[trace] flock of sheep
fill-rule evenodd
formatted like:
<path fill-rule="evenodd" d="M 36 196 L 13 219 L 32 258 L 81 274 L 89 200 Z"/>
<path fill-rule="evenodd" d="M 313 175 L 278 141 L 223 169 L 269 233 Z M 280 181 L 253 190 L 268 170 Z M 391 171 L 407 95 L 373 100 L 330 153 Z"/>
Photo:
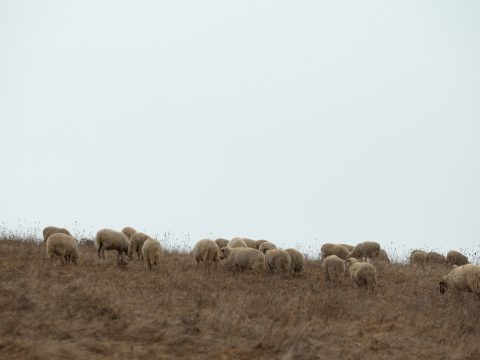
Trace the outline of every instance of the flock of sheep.
<path fill-rule="evenodd" d="M 220 238 L 215 240 L 204 239 L 197 242 L 194 247 L 193 254 L 197 264 L 204 263 L 209 270 L 212 264 L 217 265 L 219 261 L 224 259 L 234 272 L 247 269 L 254 270 L 300 274 L 305 266 L 305 255 L 294 249 L 279 249 L 269 241 L 236 237 L 230 240 Z M 354 284 L 374 291 L 377 283 L 377 272 L 374 264 L 381 262 L 390 263 L 387 253 L 376 242 L 366 241 L 353 246 L 346 244 L 324 244 L 321 248 L 322 265 L 327 282 L 339 282 L 347 271 Z M 105 259 L 105 250 L 116 251 L 118 264 L 126 264 L 122 254 L 127 255 L 131 261 L 135 253 L 138 260 L 143 260 L 151 271 L 152 266 L 158 264 L 163 252 L 160 242 L 130 227 L 126 227 L 119 231 L 107 229 L 97 231 L 95 242 L 99 259 Z M 474 292 L 480 298 L 480 265 L 469 264 L 467 256 L 455 251 L 449 251 L 446 257 L 440 253 L 415 250 L 410 254 L 410 264 L 417 266 L 424 266 L 428 264 L 436 264 L 454 267 L 439 284 L 440 293 L 444 294 L 449 288 L 457 290 Z M 50 226 L 42 230 L 48 257 L 60 256 L 63 263 L 78 263 L 78 242 L 67 229 Z"/>

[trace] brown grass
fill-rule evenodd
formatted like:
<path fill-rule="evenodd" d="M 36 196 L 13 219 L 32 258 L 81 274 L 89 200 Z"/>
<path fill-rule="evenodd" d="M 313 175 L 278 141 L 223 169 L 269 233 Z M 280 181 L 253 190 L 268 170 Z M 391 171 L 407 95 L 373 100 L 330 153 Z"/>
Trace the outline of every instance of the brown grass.
<path fill-rule="evenodd" d="M 336 286 L 326 284 L 318 261 L 309 261 L 306 273 L 299 277 L 244 272 L 236 276 L 223 266 L 210 273 L 197 266 L 191 256 L 176 252 L 167 254 L 152 272 L 147 271 L 143 263 L 131 260 L 126 267 L 116 266 L 114 254 L 108 254 L 105 263 L 99 263 L 94 248 L 82 246 L 79 266 L 64 265 L 46 260 L 42 245 L 30 241 L 0 240 L 0 359 L 91 359 L 95 358 L 202 359 L 474 359 L 480 359 L 480 302 L 472 293 L 439 295 L 437 282 L 448 270 L 442 267 L 419 270 L 400 264 L 377 266 L 379 282 L 376 293 L 356 289 L 348 278 Z"/>

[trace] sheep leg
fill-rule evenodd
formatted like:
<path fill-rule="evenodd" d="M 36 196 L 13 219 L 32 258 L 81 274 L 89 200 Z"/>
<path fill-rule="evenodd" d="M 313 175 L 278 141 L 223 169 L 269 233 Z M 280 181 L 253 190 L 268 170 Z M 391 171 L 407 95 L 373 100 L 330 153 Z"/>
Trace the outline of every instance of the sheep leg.
<path fill-rule="evenodd" d="M 100 259 L 102 259 L 101 254 L 102 249 L 102 245 L 100 244 L 97 251 L 98 253 L 99 260 Z"/>

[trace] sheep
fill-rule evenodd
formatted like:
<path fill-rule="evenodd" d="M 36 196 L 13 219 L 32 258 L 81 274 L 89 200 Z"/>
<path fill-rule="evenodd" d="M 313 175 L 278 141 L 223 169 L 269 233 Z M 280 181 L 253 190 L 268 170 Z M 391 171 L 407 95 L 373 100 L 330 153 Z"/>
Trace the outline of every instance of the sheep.
<path fill-rule="evenodd" d="M 128 254 L 128 245 L 129 241 L 127 236 L 122 232 L 110 229 L 102 229 L 97 232 L 96 237 L 96 242 L 98 255 L 99 259 L 105 259 L 105 250 L 117 250 L 117 263 L 124 263 L 123 257 L 123 253 Z"/>
<path fill-rule="evenodd" d="M 349 254 L 349 251 L 342 245 L 328 243 L 321 246 L 321 255 L 322 259 L 324 259 L 329 256 L 331 255 L 335 255 L 342 259 L 346 259 Z"/>
<path fill-rule="evenodd" d="M 344 274 L 346 269 L 345 261 L 336 255 L 329 255 L 323 260 L 322 265 L 324 269 L 325 275 L 325 281 L 339 282 Z"/>
<path fill-rule="evenodd" d="M 353 251 L 355 247 L 351 245 L 347 244 L 338 244 L 344 247 L 350 252 L 352 252 Z"/>
<path fill-rule="evenodd" d="M 265 253 L 270 250 L 276 249 L 276 247 L 273 243 L 269 242 L 265 242 L 260 245 L 259 250 L 260 251 L 264 253 Z"/>
<path fill-rule="evenodd" d="M 122 229 L 121 232 L 125 234 L 130 241 L 131 236 L 137 232 L 134 228 L 127 226 Z"/>
<path fill-rule="evenodd" d="M 43 242 L 45 243 L 50 235 L 54 234 L 55 233 L 62 233 L 67 235 L 71 235 L 71 234 L 67 229 L 63 228 L 56 227 L 52 226 L 48 226 L 43 229 Z"/>
<path fill-rule="evenodd" d="M 246 243 L 247 247 L 251 248 L 256 249 L 256 241 L 248 238 L 243 238 L 244 242 Z"/>
<path fill-rule="evenodd" d="M 285 250 L 289 255 L 291 259 L 291 268 L 292 272 L 297 273 L 301 273 L 305 266 L 305 255 L 295 249 L 291 248 Z"/>
<path fill-rule="evenodd" d="M 369 241 L 365 241 L 356 245 L 354 249 L 347 257 L 347 259 L 350 258 L 370 258 L 378 256 L 378 255 L 380 251 L 380 245 L 376 242 Z"/>
<path fill-rule="evenodd" d="M 472 292 L 480 298 L 480 266 L 472 264 L 465 264 L 467 265 L 458 266 L 451 270 L 450 273 L 444 276 L 442 281 L 439 284 L 439 289 L 441 294 L 443 294 L 449 289 L 453 289 L 459 291 L 465 291 Z"/>
<path fill-rule="evenodd" d="M 220 250 L 220 259 L 227 259 L 229 265 L 233 268 L 235 273 L 239 270 L 250 269 L 265 269 L 265 255 L 257 249 L 245 248 L 235 248 L 225 247 Z"/>
<path fill-rule="evenodd" d="M 422 250 L 413 250 L 410 255 L 410 264 L 413 265 L 419 265 L 423 266 L 425 265 L 426 257 L 426 252 Z"/>
<path fill-rule="evenodd" d="M 264 240 L 256 240 L 255 243 L 255 248 L 258 249 L 259 249 L 259 248 L 262 243 L 268 242 L 270 241 Z"/>
<path fill-rule="evenodd" d="M 373 259 L 380 262 L 382 262 L 390 264 L 391 262 L 388 256 L 388 255 L 384 249 L 380 249 L 378 255 Z"/>
<path fill-rule="evenodd" d="M 220 249 L 227 246 L 229 242 L 229 240 L 221 238 L 217 238 L 215 241 L 217 244 L 219 248 Z"/>
<path fill-rule="evenodd" d="M 128 247 L 128 256 L 131 261 L 132 259 L 133 253 L 137 253 L 137 258 L 138 260 L 143 259 L 142 253 L 142 249 L 144 242 L 150 238 L 149 236 L 141 232 L 136 232 L 131 236 Z"/>
<path fill-rule="evenodd" d="M 142 252 L 143 258 L 146 263 L 146 264 L 150 271 L 152 270 L 152 266 L 158 264 L 159 262 L 160 257 L 163 253 L 163 250 L 160 243 L 156 240 L 149 238 L 144 243 L 142 247 Z"/>
<path fill-rule="evenodd" d="M 350 275 L 354 283 L 359 287 L 364 287 L 368 289 L 369 286 L 374 292 L 376 285 L 377 280 L 376 277 L 376 269 L 371 263 L 367 262 L 359 262 L 357 259 L 350 257 L 347 261 L 349 265 L 349 269 Z"/>
<path fill-rule="evenodd" d="M 450 265 L 455 265 L 459 266 L 468 264 L 469 262 L 467 257 L 459 252 L 454 250 L 452 250 L 447 253 L 447 263 Z"/>
<path fill-rule="evenodd" d="M 47 238 L 46 245 L 46 249 L 48 257 L 53 260 L 54 255 L 61 256 L 62 262 L 63 264 L 67 263 L 67 264 L 71 261 L 76 265 L 78 261 L 78 245 L 77 241 L 73 236 L 63 233 L 54 233 Z"/>
<path fill-rule="evenodd" d="M 242 247 L 246 248 L 247 246 L 243 238 L 236 237 L 229 241 L 227 247 L 232 248 Z"/>
<path fill-rule="evenodd" d="M 435 265 L 445 265 L 447 261 L 446 257 L 443 255 L 436 252 L 430 252 L 426 254 L 426 264 Z"/>
<path fill-rule="evenodd" d="M 267 251 L 266 250 L 265 259 L 266 265 L 269 270 L 273 272 L 281 272 L 290 273 L 291 263 L 291 259 L 289 254 L 285 250 L 277 249 L 272 249 Z"/>
<path fill-rule="evenodd" d="M 195 259 L 197 263 L 204 262 L 209 269 L 211 263 L 213 262 L 217 265 L 220 256 L 219 252 L 219 248 L 216 242 L 212 240 L 206 239 L 202 239 L 204 240 L 200 240 L 195 244 L 193 252 Z"/>

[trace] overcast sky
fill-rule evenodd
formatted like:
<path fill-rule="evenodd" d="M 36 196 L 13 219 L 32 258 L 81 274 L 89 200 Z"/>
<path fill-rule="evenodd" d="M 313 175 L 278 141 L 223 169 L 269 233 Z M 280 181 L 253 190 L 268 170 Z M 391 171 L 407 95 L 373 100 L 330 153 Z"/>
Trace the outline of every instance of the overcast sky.
<path fill-rule="evenodd" d="M 375 239 L 386 247 L 426 247 L 440 249 L 480 247 L 480 5 L 478 1 L 159 1 L 0 1 L 0 219 L 8 229 L 19 223 L 73 227 L 93 232 L 102 227 L 120 228 L 129 225 L 152 234 L 173 233 L 191 238 L 243 236 L 270 239 L 284 247 L 300 244 L 317 251 L 323 242 L 350 242 Z"/>

